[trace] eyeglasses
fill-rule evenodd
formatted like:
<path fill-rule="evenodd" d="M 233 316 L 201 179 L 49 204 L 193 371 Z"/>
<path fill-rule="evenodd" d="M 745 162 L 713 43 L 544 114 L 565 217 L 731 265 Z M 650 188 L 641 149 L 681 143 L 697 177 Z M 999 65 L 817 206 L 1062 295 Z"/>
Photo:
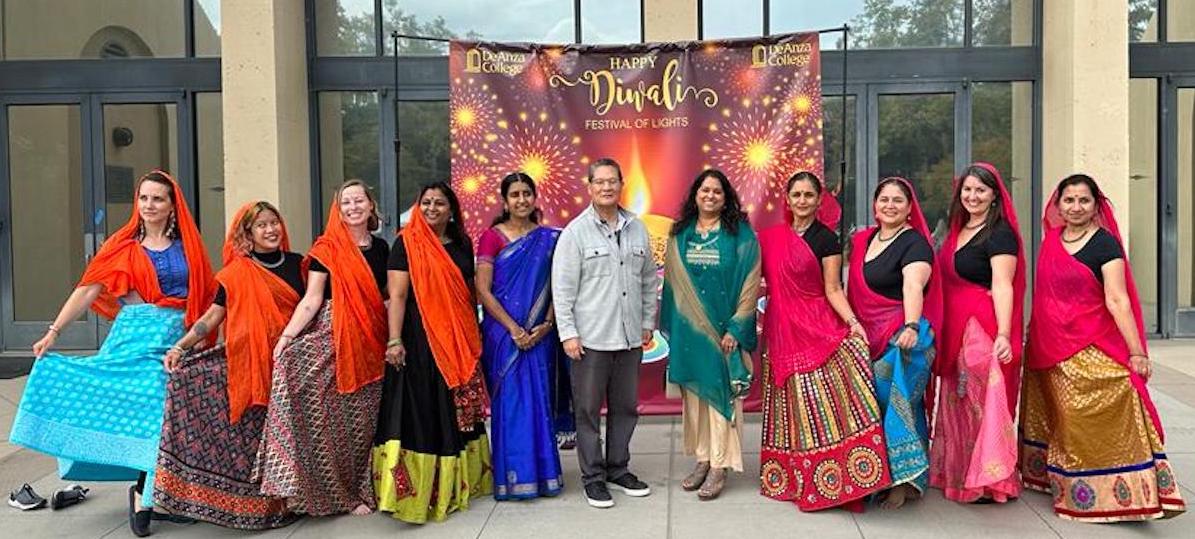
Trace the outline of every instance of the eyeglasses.
<path fill-rule="evenodd" d="M 593 185 L 599 187 L 615 187 L 621 184 L 621 179 L 607 179 L 605 180 L 594 180 L 590 182 L 592 186 Z"/>

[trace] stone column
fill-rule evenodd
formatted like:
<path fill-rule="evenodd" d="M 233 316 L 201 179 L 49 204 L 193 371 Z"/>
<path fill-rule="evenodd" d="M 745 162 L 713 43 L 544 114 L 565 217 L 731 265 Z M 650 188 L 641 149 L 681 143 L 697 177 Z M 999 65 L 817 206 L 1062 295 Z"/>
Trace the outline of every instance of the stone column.
<path fill-rule="evenodd" d="M 264 198 L 279 205 L 287 223 L 293 249 L 304 251 L 310 245 L 312 227 L 306 33 L 303 2 L 288 0 L 222 0 L 222 105 L 223 117 L 226 220 L 246 201 Z"/>
<path fill-rule="evenodd" d="M 698 35 L 697 20 L 697 2 L 693 0 L 643 0 L 644 38 L 645 42 L 660 42 L 690 40 L 696 40 Z"/>

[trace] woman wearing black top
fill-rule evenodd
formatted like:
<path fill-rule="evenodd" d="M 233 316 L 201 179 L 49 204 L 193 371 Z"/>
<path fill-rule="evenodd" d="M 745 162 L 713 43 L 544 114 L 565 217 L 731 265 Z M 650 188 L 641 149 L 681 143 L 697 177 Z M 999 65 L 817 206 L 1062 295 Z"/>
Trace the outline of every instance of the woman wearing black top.
<path fill-rule="evenodd" d="M 291 510 L 315 516 L 344 513 L 369 514 L 376 506 L 370 470 L 370 445 L 376 425 L 386 339 L 384 295 L 388 244 L 372 234 L 380 225 L 375 200 L 367 185 L 359 180 L 349 180 L 338 189 L 324 233 L 314 242 L 305 262 L 308 268 L 305 292 L 275 346 L 273 378 L 265 431 L 257 464 L 264 494 L 286 497 Z"/>
<path fill-rule="evenodd" d="M 883 422 L 892 486 L 884 495 L 882 507 L 892 509 L 902 506 L 907 499 L 921 496 L 928 482 L 928 430 L 923 401 L 932 357 L 932 345 L 939 325 L 940 297 L 936 278 L 931 280 L 933 256 L 930 233 L 910 182 L 902 178 L 888 178 L 880 182 L 873 198 L 874 212 L 878 225 L 856 233 L 852 240 L 847 299 L 867 331 L 874 368 L 877 397 L 884 414 Z"/>
<path fill-rule="evenodd" d="M 1015 210 L 997 170 L 988 163 L 976 163 L 966 169 L 956 184 L 949 217 L 950 231 L 937 257 L 945 296 L 943 326 L 934 371 L 941 381 L 939 405 L 936 414 L 930 476 L 931 486 L 942 489 L 946 498 L 963 503 L 1005 502 L 1020 495 L 1020 487 L 1016 475 L 1016 442 L 1007 434 L 1013 431 L 1021 368 L 1023 294 L 1025 286 L 1025 266 Z"/>

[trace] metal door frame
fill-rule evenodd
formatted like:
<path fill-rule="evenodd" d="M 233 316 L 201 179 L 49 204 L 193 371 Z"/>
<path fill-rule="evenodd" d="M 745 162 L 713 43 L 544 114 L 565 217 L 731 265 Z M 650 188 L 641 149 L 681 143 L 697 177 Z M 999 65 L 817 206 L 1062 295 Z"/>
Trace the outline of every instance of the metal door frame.
<path fill-rule="evenodd" d="M 1195 337 L 1195 308 L 1179 308 L 1178 303 L 1178 266 L 1180 256 L 1191 257 L 1191 253 L 1182 254 L 1178 252 L 1179 225 L 1178 221 L 1179 197 L 1178 174 L 1178 92 L 1183 89 L 1195 89 L 1195 76 L 1184 76 L 1178 77 L 1167 75 L 1159 80 L 1161 101 L 1159 127 L 1160 148 L 1162 149 L 1158 216 L 1159 298 L 1159 327 L 1165 337 Z"/>

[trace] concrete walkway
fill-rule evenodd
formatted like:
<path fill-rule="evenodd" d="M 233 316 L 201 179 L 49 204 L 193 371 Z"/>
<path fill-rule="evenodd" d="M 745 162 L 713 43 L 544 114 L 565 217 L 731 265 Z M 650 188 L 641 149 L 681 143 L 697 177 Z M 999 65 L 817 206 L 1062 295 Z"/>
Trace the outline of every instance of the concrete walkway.
<path fill-rule="evenodd" d="M 897 511 L 887 512 L 871 506 L 864 515 L 835 510 L 813 514 L 800 514 L 792 504 L 773 501 L 758 495 L 758 456 L 760 440 L 760 416 L 749 416 L 744 434 L 747 471 L 730 479 L 722 496 L 714 502 L 701 502 L 678 486 L 693 464 L 681 450 L 679 418 L 643 418 L 634 438 L 632 469 L 654 489 L 651 496 L 637 500 L 615 493 L 616 507 L 607 511 L 587 507 L 579 488 L 579 475 L 573 451 L 562 453 L 567 489 L 561 497 L 527 502 L 495 502 L 489 497 L 476 502 L 467 512 L 452 515 L 446 522 L 413 527 L 384 516 L 309 518 L 283 529 L 255 534 L 199 524 L 189 526 L 155 523 L 156 537 L 245 537 L 249 536 L 306 538 L 329 537 L 493 538 L 608 537 L 621 539 L 648 538 L 732 537 L 742 539 L 782 537 L 853 538 L 1014 537 L 1020 539 L 1040 537 L 1192 537 L 1195 515 L 1184 515 L 1171 521 L 1106 525 L 1079 524 L 1054 517 L 1048 496 L 1029 492 L 1021 499 L 1008 505 L 961 505 L 946 501 L 937 490 Z M 1195 367 L 1195 341 L 1164 341 L 1152 343 L 1156 374 L 1150 386 L 1167 430 L 1167 449 L 1188 503 L 1195 501 Z M 0 535 L 11 537 L 132 538 L 125 516 L 127 484 L 91 483 L 92 495 L 85 503 L 57 512 L 46 509 L 26 513 L 0 506 Z M 28 480 L 43 497 L 61 486 L 52 458 L 8 444 L 6 440 L 25 379 L 0 380 L 0 489 L 7 491 Z"/>

